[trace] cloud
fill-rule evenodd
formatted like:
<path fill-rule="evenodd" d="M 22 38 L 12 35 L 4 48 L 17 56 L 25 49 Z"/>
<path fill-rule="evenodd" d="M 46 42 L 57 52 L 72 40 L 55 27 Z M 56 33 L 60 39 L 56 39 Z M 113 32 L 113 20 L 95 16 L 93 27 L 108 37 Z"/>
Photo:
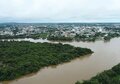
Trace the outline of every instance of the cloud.
<path fill-rule="evenodd" d="M 0 0 L 0 19 L 1 23 L 3 19 L 3 21 L 10 21 L 31 22 L 57 22 L 69 22 L 71 21 L 76 22 L 80 22 L 84 21 L 85 22 L 102 21 L 108 21 L 110 22 L 115 21 L 119 21 L 120 17 L 120 4 L 119 6 L 120 0 Z"/>

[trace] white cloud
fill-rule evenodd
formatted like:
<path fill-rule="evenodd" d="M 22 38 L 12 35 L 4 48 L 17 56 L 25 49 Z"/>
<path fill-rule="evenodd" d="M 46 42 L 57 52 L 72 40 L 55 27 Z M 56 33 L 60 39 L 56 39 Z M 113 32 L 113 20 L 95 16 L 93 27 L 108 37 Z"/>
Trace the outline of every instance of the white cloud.
<path fill-rule="evenodd" d="M 1 20 L 2 22 L 2 19 L 6 19 L 3 21 L 11 20 L 16 21 L 20 20 L 18 21 L 44 21 L 48 22 L 55 21 L 78 21 L 82 22 L 83 21 L 87 22 L 92 21 L 119 21 L 120 17 L 120 4 L 119 6 L 120 0 L 0 0 L 0 18 L 2 18 Z"/>

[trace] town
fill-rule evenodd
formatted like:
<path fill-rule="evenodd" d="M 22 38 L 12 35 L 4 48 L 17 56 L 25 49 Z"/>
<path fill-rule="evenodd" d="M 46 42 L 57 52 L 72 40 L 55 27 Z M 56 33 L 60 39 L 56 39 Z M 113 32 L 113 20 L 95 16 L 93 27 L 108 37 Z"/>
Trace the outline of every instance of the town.
<path fill-rule="evenodd" d="M 40 39 L 38 38 L 46 39 L 54 41 L 91 41 L 102 40 L 107 41 L 111 39 L 111 38 L 118 37 L 120 36 L 120 24 L 118 23 L 110 23 L 112 24 L 106 23 L 50 23 L 32 23 L 1 23 L 0 26 L 0 39 L 6 39 L 23 38 L 27 38 Z"/>

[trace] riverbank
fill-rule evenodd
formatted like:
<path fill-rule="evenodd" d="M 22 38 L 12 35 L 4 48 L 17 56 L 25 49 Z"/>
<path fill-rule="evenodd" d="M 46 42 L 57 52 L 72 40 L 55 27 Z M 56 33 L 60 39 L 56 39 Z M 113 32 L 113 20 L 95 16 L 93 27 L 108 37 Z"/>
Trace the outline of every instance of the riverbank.
<path fill-rule="evenodd" d="M 93 53 L 90 49 L 78 47 L 76 47 L 70 46 L 72 45 L 57 43 L 59 44 L 47 43 L 36 43 L 21 41 L 20 42 L 16 41 L 0 41 L 0 58 L 1 56 L 0 63 L 0 81 L 8 80 L 12 80 L 20 77 L 27 74 L 39 71 L 39 69 L 40 69 L 46 66 L 55 65 L 70 61 L 71 60 L 78 57 Z"/>
<path fill-rule="evenodd" d="M 82 82 L 79 82 L 79 81 L 74 84 L 120 84 L 120 62 L 119 64 L 113 67 L 112 69 L 108 70 L 105 71 L 101 73 L 96 76 L 91 78 L 90 80 L 86 80 Z"/>

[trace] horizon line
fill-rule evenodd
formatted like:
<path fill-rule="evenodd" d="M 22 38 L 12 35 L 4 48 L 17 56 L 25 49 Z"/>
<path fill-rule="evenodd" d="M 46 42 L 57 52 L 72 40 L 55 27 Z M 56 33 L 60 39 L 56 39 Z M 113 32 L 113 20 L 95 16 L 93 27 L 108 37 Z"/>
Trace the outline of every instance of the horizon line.
<path fill-rule="evenodd" d="M 98 21 L 94 22 L 69 22 L 65 21 L 67 22 L 0 22 L 0 24 L 9 23 L 13 24 L 12 23 L 16 24 L 19 23 L 17 24 L 22 23 L 26 24 L 29 23 L 27 24 L 32 23 L 40 23 L 38 24 L 42 23 L 40 24 L 47 23 L 52 23 L 50 24 L 55 23 L 120 23 L 120 22 L 96 22 Z"/>

